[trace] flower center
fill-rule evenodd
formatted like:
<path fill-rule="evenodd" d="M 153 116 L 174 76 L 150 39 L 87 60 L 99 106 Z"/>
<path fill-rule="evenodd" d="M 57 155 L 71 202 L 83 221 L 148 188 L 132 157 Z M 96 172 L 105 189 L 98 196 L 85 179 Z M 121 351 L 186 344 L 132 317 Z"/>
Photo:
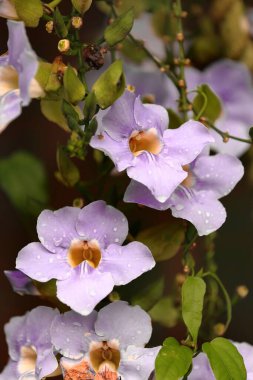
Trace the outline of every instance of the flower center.
<path fill-rule="evenodd" d="M 104 341 L 100 342 L 92 343 L 89 355 L 92 366 L 95 372 L 102 375 L 107 373 L 107 377 L 103 376 L 107 379 L 113 379 L 112 374 L 115 374 L 117 380 L 117 371 L 119 367 L 120 361 L 120 353 L 119 348 L 117 343 L 113 341 Z M 110 372 L 112 377 L 108 377 Z"/>
<path fill-rule="evenodd" d="M 35 371 L 37 356 L 36 348 L 33 346 L 22 346 L 20 350 L 20 358 L 18 362 L 18 372 L 21 374 L 33 372 Z"/>
<path fill-rule="evenodd" d="M 93 268 L 97 268 L 100 262 L 101 258 L 101 251 L 98 242 L 94 239 L 89 241 L 84 241 L 76 240 L 72 241 L 71 245 L 69 249 L 67 259 L 70 266 L 74 268 L 81 264 L 81 263 L 85 261 Z"/>
<path fill-rule="evenodd" d="M 133 156 L 137 156 L 139 155 L 145 151 L 156 155 L 160 153 L 162 146 L 161 142 L 158 136 L 157 135 L 157 131 L 154 127 L 150 129 L 145 131 L 134 131 L 131 135 L 129 141 L 129 145 L 131 152 L 135 155 Z"/>
<path fill-rule="evenodd" d="M 188 173 L 188 174 L 186 178 L 182 181 L 181 185 L 188 188 L 194 187 L 193 186 L 195 182 L 194 176 L 191 170 L 190 169 L 190 165 L 185 165 L 181 168 L 184 168 L 182 169 Z"/>

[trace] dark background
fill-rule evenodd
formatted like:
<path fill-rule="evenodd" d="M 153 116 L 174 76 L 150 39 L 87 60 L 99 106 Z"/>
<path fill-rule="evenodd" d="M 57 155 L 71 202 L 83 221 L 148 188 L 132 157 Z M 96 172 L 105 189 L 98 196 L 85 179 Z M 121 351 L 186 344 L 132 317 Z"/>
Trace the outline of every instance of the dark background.
<path fill-rule="evenodd" d="M 253 278 L 252 274 L 253 264 L 252 186 L 250 181 L 251 161 L 251 154 L 247 153 L 242 159 L 246 169 L 246 175 L 233 192 L 223 202 L 227 209 L 228 215 L 227 223 L 219 230 L 217 241 L 217 253 L 216 257 L 219 267 L 219 274 L 232 295 L 237 284 L 246 284 L 250 290 L 249 296 L 238 304 L 234 311 L 233 320 L 227 335 L 234 340 L 253 342 L 252 316 L 253 312 Z M 40 113 L 39 102 L 33 101 L 29 107 L 24 109 L 21 117 L 10 125 L 0 136 L 0 158 L 4 157 L 17 150 L 25 150 L 34 154 L 44 163 L 49 176 L 50 204 L 53 208 L 57 208 L 72 204 L 73 198 L 79 196 L 77 192 L 65 188 L 55 180 L 54 175 L 56 168 L 55 154 L 58 142 L 65 143 L 67 139 L 66 133 L 55 125 L 47 121 Z M 2 271 L 6 269 L 14 269 L 17 253 L 25 245 L 34 240 L 35 232 L 35 221 L 32 229 L 28 229 L 22 217 L 13 207 L 4 193 L 0 192 L 0 296 L 0 370 L 7 361 L 7 349 L 2 329 L 4 324 L 14 315 L 21 315 L 28 310 L 41 303 L 41 301 L 29 296 L 20 296 L 14 293 Z M 46 33 L 42 24 L 39 29 L 28 30 L 29 38 L 34 49 L 38 55 L 50 61 L 57 55 L 57 38 Z M 85 41 L 91 39 L 91 29 L 94 35 L 98 34 L 104 17 L 93 8 L 87 14 L 82 32 Z M 169 278 L 180 269 L 180 260 L 177 256 L 165 265 L 163 270 Z M 6 50 L 7 33 L 5 20 L 0 20 L 0 54 Z M 151 225 L 152 220 L 165 217 L 152 210 L 145 210 L 143 219 L 148 220 Z M 89 170 L 89 164 L 83 162 L 80 166 L 84 174 Z M 182 339 L 181 332 L 176 332 Z M 140 216 L 143 211 L 139 210 Z"/>

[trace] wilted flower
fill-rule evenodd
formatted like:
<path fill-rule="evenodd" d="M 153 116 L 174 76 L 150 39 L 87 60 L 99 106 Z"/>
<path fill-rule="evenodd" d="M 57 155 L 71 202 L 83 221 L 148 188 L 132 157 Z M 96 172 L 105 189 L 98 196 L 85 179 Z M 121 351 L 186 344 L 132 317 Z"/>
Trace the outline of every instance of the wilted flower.
<path fill-rule="evenodd" d="M 81 209 L 73 207 L 65 207 L 54 212 L 47 210 L 43 211 L 38 218 L 37 229 L 41 243 L 31 243 L 20 251 L 17 260 L 17 268 L 35 280 L 42 282 L 46 282 L 51 279 L 57 279 L 57 297 L 77 312 L 86 315 L 90 313 L 98 303 L 111 292 L 114 286 L 126 284 L 154 267 L 155 262 L 149 249 L 140 242 L 132 242 L 122 247 L 122 244 L 128 235 L 128 222 L 124 215 L 116 209 L 106 205 L 104 201 L 96 201 Z"/>
<path fill-rule="evenodd" d="M 188 377 L 189 380 L 215 380 L 215 376 L 214 376 L 208 360 L 206 354 L 201 353 L 196 357 L 194 358 L 193 363 L 193 367 L 192 371 Z M 243 358 L 247 373 L 247 380 L 253 380 L 253 347 L 247 343 L 239 343 L 233 342 L 233 343 Z"/>
<path fill-rule="evenodd" d="M 0 57 L 0 132 L 4 130 L 7 125 L 21 114 L 22 106 L 26 106 L 30 103 L 30 99 L 43 96 L 44 92 L 34 77 L 37 71 L 38 65 L 38 60 L 34 52 L 31 47 L 26 34 L 24 23 L 8 20 L 9 39 L 8 42 L 8 54 Z"/>
<path fill-rule="evenodd" d="M 144 348 L 145 344 L 149 341 L 152 331 L 151 320 L 148 314 L 142 310 L 139 306 L 129 306 L 126 302 L 120 301 L 116 301 L 101 309 L 97 314 L 94 310 L 89 316 L 83 317 L 72 311 L 66 313 L 57 317 L 54 321 L 51 331 L 53 344 L 63 357 L 61 363 L 64 375 L 64 379 L 68 380 L 82 378 L 101 380 L 118 380 L 119 378 L 123 380 L 147 380 L 154 367 L 155 358 L 159 351 L 160 347 L 150 348 Z"/>
<path fill-rule="evenodd" d="M 205 126 L 198 122 L 192 120 L 182 125 L 180 128 L 173 130 L 168 130 L 168 114 L 165 108 L 157 105 L 149 104 L 142 104 L 141 99 L 131 92 L 127 91 L 112 106 L 99 123 L 97 134 L 91 140 L 90 145 L 94 148 L 101 150 L 112 159 L 118 171 L 127 170 L 128 176 L 148 187 L 155 198 L 161 202 L 165 202 L 176 188 L 187 176 L 187 172 L 183 170 L 182 166 L 190 163 L 198 156 L 204 147 L 214 141 L 212 137 Z"/>
<path fill-rule="evenodd" d="M 15 271 L 4 271 L 4 272 L 10 283 L 14 291 L 15 292 L 21 295 L 26 295 L 24 294 L 31 295 L 39 295 L 39 293 L 37 289 L 32 282 L 32 280 L 27 276 L 25 274 L 18 270 L 13 270 Z"/>
<path fill-rule="evenodd" d="M 202 153 L 193 163 L 183 168 L 189 173 L 187 177 L 174 192 L 170 198 L 164 203 L 158 202 L 147 187 L 135 181 L 131 181 L 127 189 L 124 197 L 124 201 L 129 202 L 134 202 L 145 205 L 149 207 L 161 210 L 171 209 L 173 216 L 185 219 L 189 221 L 195 226 L 198 231 L 199 235 L 206 235 L 218 229 L 224 222 L 226 218 L 226 211 L 218 199 L 228 194 L 243 176 L 244 170 L 240 160 L 233 156 L 222 154 L 211 156 Z"/>
<path fill-rule="evenodd" d="M 12 1 L 10 0 L 0 0 L 0 17 L 2 17 L 10 19 L 18 19 L 18 16 L 16 12 L 15 6 L 14 6 Z"/>
<path fill-rule="evenodd" d="M 53 346 L 51 342 L 50 329 L 54 318 L 58 315 L 58 311 L 55 308 L 54 310 L 48 307 L 40 306 L 20 317 L 13 317 L 5 327 L 5 332 L 8 345 L 10 359 L 0 376 L 0 380 L 39 380 L 50 375 L 55 376 L 58 372 L 58 363 L 54 353 Z"/>

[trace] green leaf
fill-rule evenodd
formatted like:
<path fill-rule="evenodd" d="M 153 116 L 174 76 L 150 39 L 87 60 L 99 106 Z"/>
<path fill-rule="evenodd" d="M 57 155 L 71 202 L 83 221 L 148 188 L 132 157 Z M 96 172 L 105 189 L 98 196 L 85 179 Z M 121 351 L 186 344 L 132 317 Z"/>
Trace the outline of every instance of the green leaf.
<path fill-rule="evenodd" d="M 106 28 L 104 33 L 104 37 L 107 43 L 111 46 L 113 46 L 125 39 L 127 35 L 128 35 L 132 28 L 134 20 L 134 13 L 133 8 L 132 8 L 128 10 L 128 11 L 121 15 L 117 18 Z"/>
<path fill-rule="evenodd" d="M 76 104 L 82 100 L 84 100 L 83 99 L 85 95 L 85 88 L 83 84 L 79 78 L 78 77 L 73 68 L 69 65 L 64 74 L 63 81 L 66 98 L 71 104 Z"/>
<path fill-rule="evenodd" d="M 91 6 L 92 2 L 92 0 L 71 0 L 73 6 L 79 13 L 83 15 L 84 13 L 88 11 Z"/>
<path fill-rule="evenodd" d="M 209 343 L 208 342 L 203 344 L 202 347 L 203 352 L 207 355 L 214 374 L 216 379 L 217 380 L 246 380 L 247 375 L 243 359 L 242 357 L 234 345 L 228 340 L 219 336 Z"/>
<path fill-rule="evenodd" d="M 197 343 L 198 334 L 202 319 L 203 306 L 204 298 L 206 290 L 206 286 L 205 281 L 198 277 L 188 277 L 183 284 L 182 289 L 182 316 L 185 323 L 192 337 L 195 344 Z"/>
<path fill-rule="evenodd" d="M 14 0 L 14 5 L 17 13 L 19 17 L 22 21 L 24 21 L 25 25 L 29 27 L 37 27 L 39 23 L 39 21 L 43 14 L 43 9 L 42 2 L 39 0 L 25 0 L 25 4 L 24 5 L 24 0 Z"/>
<path fill-rule="evenodd" d="M 78 108 L 76 109 L 69 103 L 65 100 L 63 98 L 62 105 L 62 111 L 65 118 L 66 119 L 70 130 L 78 132 L 80 128 L 79 123 L 79 117 Z"/>
<path fill-rule="evenodd" d="M 19 151 L 6 158 L 0 159 L 0 187 L 6 194 L 14 206 L 22 213 L 36 216 L 47 206 L 48 200 L 47 178 L 45 170 L 41 162 L 31 154 L 24 151 Z"/>
<path fill-rule="evenodd" d="M 57 162 L 58 168 L 60 175 L 60 177 L 66 186 L 73 187 L 80 179 L 80 174 L 79 170 L 76 166 L 68 156 L 64 148 L 65 147 L 59 146 L 57 150 Z"/>
<path fill-rule="evenodd" d="M 85 120 L 85 121 L 89 122 L 92 118 L 96 113 L 97 108 L 96 97 L 94 93 L 95 92 L 90 92 L 88 96 L 86 97 L 83 110 L 83 116 Z"/>
<path fill-rule="evenodd" d="M 54 11 L 54 16 L 53 14 L 54 22 L 54 28 L 59 38 L 65 38 L 68 34 L 68 29 L 66 26 L 62 15 L 58 8 L 57 7 Z"/>
<path fill-rule="evenodd" d="M 185 228 L 182 222 L 177 220 L 173 220 L 173 223 L 165 223 L 154 226 L 149 228 L 142 231 L 137 235 L 136 240 L 140 241 L 149 247 L 156 261 L 162 261 L 167 260 L 175 256 L 180 248 L 185 238 Z"/>
<path fill-rule="evenodd" d="M 220 116 L 222 111 L 222 107 L 221 102 L 219 98 L 214 92 L 207 84 L 200 85 L 197 89 L 199 93 L 196 96 L 193 101 L 193 109 L 194 111 L 197 115 L 197 120 L 201 117 L 203 117 L 207 118 L 210 122 L 214 123 Z"/>
<path fill-rule="evenodd" d="M 169 119 L 169 129 L 175 129 L 180 127 L 183 123 L 182 119 L 180 117 L 174 110 L 170 109 L 168 109 Z"/>
<path fill-rule="evenodd" d="M 185 375 L 188 371 L 191 365 L 193 352 L 189 347 L 182 346 L 178 343 L 176 339 L 172 338 L 167 338 L 163 344 L 163 346 L 158 355 L 156 359 L 155 365 L 156 375 L 156 380 L 178 380 Z"/>
<path fill-rule="evenodd" d="M 35 78 L 38 82 L 42 88 L 44 90 L 45 90 L 49 80 L 52 70 L 52 64 L 51 64 L 47 62 L 41 61 L 40 60 L 39 65 Z"/>
<path fill-rule="evenodd" d="M 123 71 L 123 65 L 121 60 L 117 60 L 112 64 L 111 64 L 107 70 L 100 76 L 93 86 L 93 90 L 96 96 L 97 102 L 102 109 L 105 109 L 112 105 L 123 93 L 126 87 L 125 78 Z"/>
<path fill-rule="evenodd" d="M 163 297 L 157 302 L 151 310 L 149 310 L 149 314 L 154 322 L 156 322 L 166 327 L 170 328 L 174 327 L 177 323 L 179 319 L 180 314 L 178 309 L 175 307 L 173 299 L 170 297 Z"/>
<path fill-rule="evenodd" d="M 49 99 L 45 98 L 41 100 L 40 105 L 42 114 L 50 121 L 55 123 L 66 131 L 69 131 L 68 123 L 67 123 L 66 119 L 63 114 L 62 109 L 62 99 Z"/>
<path fill-rule="evenodd" d="M 130 302 L 134 305 L 138 305 L 142 308 L 147 311 L 153 307 L 156 302 L 160 299 L 163 293 L 165 282 L 164 277 L 160 276 L 159 277 L 154 279 L 154 280 L 149 282 L 145 287 L 145 285 L 140 288 L 140 290 L 135 293 Z"/>

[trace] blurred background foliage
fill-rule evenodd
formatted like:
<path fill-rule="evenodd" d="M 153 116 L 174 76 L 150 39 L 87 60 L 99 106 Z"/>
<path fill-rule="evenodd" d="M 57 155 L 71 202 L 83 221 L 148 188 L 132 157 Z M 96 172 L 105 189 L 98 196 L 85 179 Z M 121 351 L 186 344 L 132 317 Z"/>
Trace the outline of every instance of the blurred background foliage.
<path fill-rule="evenodd" d="M 153 233 L 157 239 L 157 230 L 139 231 L 152 227 L 154 221 L 164 223 L 159 226 L 159 241 L 152 239 L 153 251 L 160 261 L 155 270 L 126 287 L 118 289 L 111 295 L 111 299 L 123 298 L 139 304 L 150 313 L 154 321 L 158 323 L 152 343 L 159 344 L 162 338 L 171 335 L 181 340 L 184 336 L 184 328 L 178 322 L 177 296 L 182 282 L 182 268 L 180 255 L 176 255 L 178 246 L 184 239 L 184 226 L 181 222 L 175 223 L 168 229 L 171 219 L 169 212 L 159 212 L 146 208 L 139 208 L 134 205 L 124 205 L 120 199 L 128 181 L 125 175 L 115 176 L 103 181 L 102 188 L 94 181 L 88 192 L 81 186 L 74 186 L 80 173 L 83 180 L 92 181 L 99 172 L 99 164 L 104 160 L 99 153 L 90 151 L 84 161 L 75 159 L 71 169 L 72 177 L 62 178 L 61 165 L 70 165 L 60 147 L 65 144 L 68 137 L 65 132 L 42 116 L 38 102 L 34 101 L 29 108 L 24 109 L 22 116 L 6 129 L 0 138 L 0 201 L 1 207 L 0 218 L 1 264 L 0 283 L 0 326 L 6 323 L 11 316 L 20 314 L 40 303 L 36 297 L 21 296 L 14 294 L 2 270 L 14 269 L 17 252 L 25 245 L 36 238 L 36 219 L 41 210 L 47 207 L 54 209 L 73 204 L 73 200 L 82 196 L 85 204 L 89 202 L 91 197 L 95 199 L 103 198 L 108 202 L 121 208 L 130 221 L 132 234 L 145 243 Z M 215 255 L 219 274 L 228 290 L 233 295 L 238 284 L 245 284 L 250 290 L 248 297 L 237 304 L 234 309 L 232 323 L 226 335 L 235 340 L 253 342 L 253 332 L 251 325 L 253 310 L 252 294 L 253 286 L 252 190 L 253 182 L 253 152 L 251 148 L 242 159 L 246 169 L 246 175 L 236 188 L 223 202 L 228 212 L 227 222 L 217 233 Z M 185 22 L 188 50 L 188 55 L 196 67 L 203 68 L 212 62 L 224 57 L 242 61 L 253 71 L 253 8 L 252 1 L 231 0 L 183 0 L 184 9 L 188 11 L 188 16 Z M 168 0 L 122 0 L 116 3 L 117 9 L 120 13 L 133 5 L 137 18 L 145 11 L 153 11 L 152 21 L 155 32 L 164 42 L 173 41 L 173 22 L 170 17 L 167 6 Z M 38 55 L 52 62 L 59 53 L 57 49 L 58 40 L 56 36 L 47 34 L 45 30 L 45 22 L 41 21 L 37 29 L 28 29 L 29 38 L 34 49 Z M 82 40 L 90 42 L 99 37 L 102 29 L 106 24 L 106 5 L 101 1 L 95 2 L 85 16 L 84 25 L 80 32 Z M 1 37 L 0 42 L 0 54 L 6 51 L 7 32 L 5 20 L 0 20 Z M 202 252 L 206 243 L 202 238 L 194 249 L 194 259 L 201 264 L 203 257 Z M 0 358 L 0 368 L 6 363 L 7 355 L 2 328 L 0 334 L 1 353 Z M 169 257 L 164 258 L 162 254 L 170 235 Z M 69 8 L 69 0 L 63 0 L 63 12 Z M 132 53 L 131 46 L 122 46 L 123 52 Z M 159 310 L 166 310 L 163 319 Z M 170 64 L 171 57 L 168 50 L 167 60 Z M 138 57 L 139 63 L 144 57 Z M 106 171 L 111 169 L 110 163 Z M 209 249 L 214 249 L 211 243 Z"/>

